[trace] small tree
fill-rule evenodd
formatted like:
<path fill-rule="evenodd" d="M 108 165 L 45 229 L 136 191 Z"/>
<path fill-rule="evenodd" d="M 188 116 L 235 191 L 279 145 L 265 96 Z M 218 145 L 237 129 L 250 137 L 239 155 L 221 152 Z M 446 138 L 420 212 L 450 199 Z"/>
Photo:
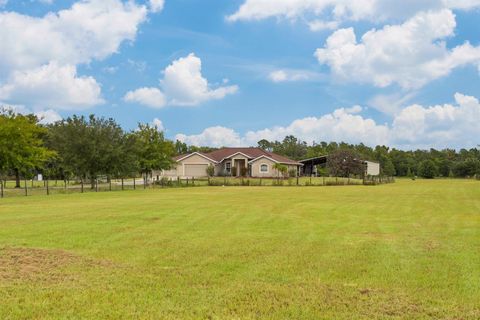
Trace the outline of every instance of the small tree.
<path fill-rule="evenodd" d="M 209 177 L 213 177 L 215 173 L 215 167 L 213 165 L 209 165 L 206 170 L 206 172 Z"/>
<path fill-rule="evenodd" d="M 359 158 L 358 154 L 353 151 L 349 150 L 338 150 L 329 156 L 327 162 L 327 167 L 329 171 L 334 175 L 338 177 L 348 177 L 353 174 L 356 175 L 362 175 L 364 171 L 364 166 L 363 162 Z"/>
<path fill-rule="evenodd" d="M 418 170 L 420 176 L 427 179 L 433 179 L 434 177 L 438 175 L 438 169 L 435 164 L 432 160 L 425 160 L 420 163 Z"/>
<path fill-rule="evenodd" d="M 277 171 L 278 177 L 279 177 L 281 173 L 282 177 L 286 177 L 285 176 L 288 172 L 288 167 L 284 165 L 279 163 L 276 163 L 271 167 Z"/>
<path fill-rule="evenodd" d="M 293 178 L 297 176 L 297 170 L 295 169 L 290 169 L 288 172 L 290 178 Z"/>

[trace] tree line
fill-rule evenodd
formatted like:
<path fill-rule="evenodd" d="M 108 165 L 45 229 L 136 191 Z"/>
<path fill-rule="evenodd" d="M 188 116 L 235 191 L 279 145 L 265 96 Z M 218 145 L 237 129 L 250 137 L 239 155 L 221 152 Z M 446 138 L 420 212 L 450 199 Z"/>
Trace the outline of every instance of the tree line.
<path fill-rule="evenodd" d="M 96 180 L 99 175 L 105 175 L 107 179 L 129 177 L 135 177 L 140 173 L 147 174 L 153 170 L 160 170 L 170 168 L 175 151 L 174 143 L 164 137 L 164 133 L 159 131 L 157 127 L 146 124 L 139 124 L 137 130 L 126 132 L 112 119 L 99 118 L 92 115 L 88 117 L 78 116 L 73 116 L 49 125 L 41 125 L 38 118 L 32 115 L 23 115 L 8 111 L 3 111 L 0 115 L 0 174 L 3 180 L 10 175 L 15 177 L 17 187 L 20 187 L 20 178 L 31 179 L 37 174 L 41 174 L 47 179 L 76 179 L 90 183 L 93 189 Z"/>
<path fill-rule="evenodd" d="M 97 177 L 102 174 L 109 179 L 113 178 L 134 177 L 140 174 L 147 175 L 153 170 L 169 169 L 173 165 L 172 156 L 196 151 L 209 152 L 216 149 L 208 147 L 189 146 L 182 142 L 168 140 L 157 127 L 147 124 L 139 124 L 135 131 L 125 131 L 115 120 L 93 116 L 73 116 L 48 125 L 42 125 L 34 115 L 22 115 L 4 109 L 0 114 L 0 178 L 15 177 L 19 187 L 21 178 L 32 179 L 34 175 L 41 174 L 47 179 L 77 179 L 94 184 Z M 293 136 L 288 136 L 281 141 L 260 140 L 257 147 L 297 160 L 332 154 L 332 161 L 346 159 L 359 159 L 379 162 L 384 176 L 419 176 L 427 178 L 442 177 L 469 177 L 480 176 L 480 150 L 476 148 L 469 149 L 419 150 L 406 151 L 384 146 L 369 147 L 363 144 L 354 144 L 331 142 L 322 142 L 309 144 Z M 338 174 L 355 169 L 353 164 L 342 171 L 329 173 Z M 342 163 L 338 161 L 336 168 L 341 168 Z"/>
<path fill-rule="evenodd" d="M 401 150 L 387 146 L 379 145 L 373 148 L 362 144 L 354 144 L 331 142 L 324 142 L 314 143 L 310 145 L 303 141 L 293 136 L 288 136 L 282 141 L 274 141 L 262 140 L 258 142 L 258 147 L 296 160 L 312 158 L 323 155 L 341 155 L 343 152 L 343 157 L 347 157 L 378 162 L 381 166 L 382 174 L 386 176 L 412 177 L 417 176 L 426 178 L 445 177 L 458 177 L 462 178 L 480 176 L 480 149 L 476 148 L 455 150 L 456 149 L 449 149 L 437 150 L 432 148 L 428 150 Z"/>

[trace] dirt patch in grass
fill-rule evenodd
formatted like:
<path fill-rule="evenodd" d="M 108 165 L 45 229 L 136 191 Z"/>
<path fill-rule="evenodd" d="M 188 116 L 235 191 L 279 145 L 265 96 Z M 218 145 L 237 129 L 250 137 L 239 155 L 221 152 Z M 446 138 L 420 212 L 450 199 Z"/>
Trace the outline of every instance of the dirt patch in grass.
<path fill-rule="evenodd" d="M 41 249 L 31 248 L 15 248 L 8 247 L 4 248 L 0 248 L 0 283 L 18 283 L 33 282 L 58 283 L 72 281 L 76 279 L 76 273 L 72 272 L 72 268 L 112 267 L 113 263 L 106 261 L 99 261 L 87 258 L 62 250 Z"/>

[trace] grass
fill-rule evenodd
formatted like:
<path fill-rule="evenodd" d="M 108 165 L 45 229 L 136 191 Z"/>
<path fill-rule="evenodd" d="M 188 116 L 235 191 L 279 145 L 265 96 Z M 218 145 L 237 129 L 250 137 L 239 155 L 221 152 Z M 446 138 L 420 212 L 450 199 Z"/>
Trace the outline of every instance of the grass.
<path fill-rule="evenodd" d="M 401 180 L 396 183 L 372 187 L 356 186 L 323 188 L 223 187 L 205 187 L 28 197 L 0 199 L 0 319 L 340 319 L 480 319 L 480 185 L 479 181 L 447 180 L 422 181 Z"/>

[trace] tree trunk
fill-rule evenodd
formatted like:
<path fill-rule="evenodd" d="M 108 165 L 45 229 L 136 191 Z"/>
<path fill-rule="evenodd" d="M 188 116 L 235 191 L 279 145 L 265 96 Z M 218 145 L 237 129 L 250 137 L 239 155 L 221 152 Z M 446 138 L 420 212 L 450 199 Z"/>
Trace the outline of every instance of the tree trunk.
<path fill-rule="evenodd" d="M 21 188 L 20 181 L 20 174 L 18 169 L 15 169 L 15 172 L 16 184 L 15 188 Z"/>

